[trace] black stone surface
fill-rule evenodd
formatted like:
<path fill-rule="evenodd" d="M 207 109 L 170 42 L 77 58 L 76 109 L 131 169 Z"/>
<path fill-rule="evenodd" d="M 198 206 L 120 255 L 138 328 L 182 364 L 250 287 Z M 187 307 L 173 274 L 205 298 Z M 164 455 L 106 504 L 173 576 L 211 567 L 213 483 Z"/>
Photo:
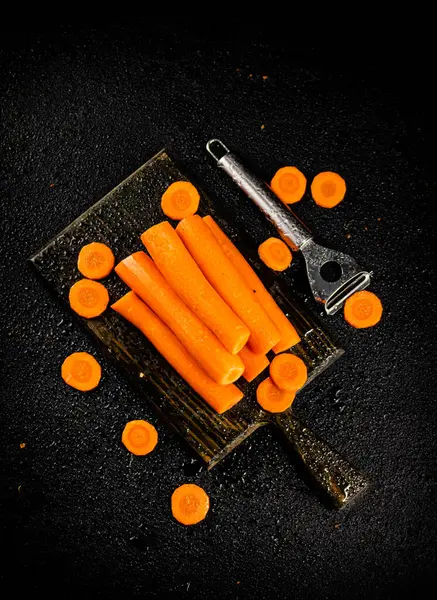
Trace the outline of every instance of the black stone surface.
<path fill-rule="evenodd" d="M 163 25 L 153 20 L 133 28 L 114 27 L 103 30 L 60 28 L 29 34 L 19 30 L 3 34 L 0 55 L 1 338 L 0 473 L 0 532 L 3 550 L 0 583 L 9 598 L 43 591 L 63 597 L 220 598 L 398 598 L 402 592 L 436 588 L 436 531 L 435 284 L 436 178 L 432 152 L 430 58 L 422 48 L 403 50 L 389 43 L 377 51 L 318 49 L 288 44 L 284 36 L 268 40 L 267 28 L 254 34 L 233 24 L 221 37 L 217 31 Z M 66 388 L 59 376 L 60 361 L 71 351 L 96 349 L 69 312 L 52 298 L 26 258 L 162 147 L 166 147 L 185 171 L 215 196 L 257 243 L 272 231 L 260 215 L 213 166 L 203 147 L 211 136 L 220 137 L 267 179 L 283 164 L 296 164 L 310 180 L 317 172 L 330 169 L 342 173 L 349 186 L 344 204 L 330 211 L 318 208 L 307 194 L 295 211 L 319 234 L 375 271 L 373 288 L 386 307 L 381 325 L 369 331 L 353 331 L 338 314 L 328 322 L 347 354 L 297 401 L 296 412 L 373 480 L 373 486 L 360 502 L 339 512 L 328 510 L 307 487 L 272 432 L 261 430 L 209 474 L 178 439 L 159 423 L 160 447 L 147 459 L 132 458 L 120 445 L 120 434 L 126 420 L 143 417 L 157 423 L 154 414 L 103 358 L 104 374 L 100 388 L 87 396 Z M 188 481 L 198 482 L 209 492 L 213 506 L 205 522 L 186 529 L 172 519 L 168 501 L 175 486 Z M 282 279 L 304 297 L 307 293 L 299 260 Z"/>

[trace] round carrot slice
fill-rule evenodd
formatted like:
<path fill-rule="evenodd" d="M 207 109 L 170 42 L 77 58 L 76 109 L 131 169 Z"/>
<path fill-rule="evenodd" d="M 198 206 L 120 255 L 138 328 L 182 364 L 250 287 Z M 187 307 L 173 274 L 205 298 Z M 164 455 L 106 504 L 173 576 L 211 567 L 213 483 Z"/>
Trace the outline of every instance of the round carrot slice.
<path fill-rule="evenodd" d="M 300 201 L 304 194 L 305 193 L 307 181 L 305 176 L 300 170 L 293 166 L 285 166 L 277 171 L 271 182 L 271 188 L 284 204 L 292 204 Z"/>
<path fill-rule="evenodd" d="M 161 207 L 165 215 L 170 218 L 176 220 L 181 220 L 196 213 L 198 209 L 200 197 L 199 193 L 193 184 L 186 181 L 177 181 L 170 185 L 163 195 L 161 201 Z"/>
<path fill-rule="evenodd" d="M 283 412 L 291 406 L 294 400 L 295 396 L 294 392 L 280 390 L 280 389 L 276 387 L 271 378 L 269 377 L 262 381 L 258 386 L 256 392 L 257 401 L 264 410 L 273 413 Z"/>
<path fill-rule="evenodd" d="M 137 455 L 146 455 L 153 451 L 158 442 L 158 433 L 154 426 L 149 422 L 142 420 L 134 420 L 127 423 L 122 434 L 122 442 L 131 453 Z"/>
<path fill-rule="evenodd" d="M 350 325 L 356 328 L 365 328 L 374 326 L 379 322 L 382 316 L 383 309 L 381 301 L 374 293 L 364 290 L 362 290 L 354 294 L 347 299 L 344 306 L 344 318 Z"/>
<path fill-rule="evenodd" d="M 274 384 L 281 390 L 294 392 L 303 387 L 307 380 L 307 368 L 304 362 L 296 355 L 288 353 L 284 353 L 277 356 L 271 361 L 269 373 Z"/>
<path fill-rule="evenodd" d="M 332 208 L 338 205 L 344 198 L 346 191 L 346 185 L 345 181 L 341 176 L 334 172 L 327 171 L 316 175 L 311 184 L 311 193 L 316 204 L 324 208 Z"/>
<path fill-rule="evenodd" d="M 209 511 L 210 503 L 209 497 L 203 489 L 195 484 L 183 484 L 174 491 L 171 498 L 171 507 L 174 518 L 184 525 L 191 525 L 196 524 L 204 519 Z"/>
<path fill-rule="evenodd" d="M 81 279 L 70 288 L 69 297 L 70 306 L 76 313 L 83 317 L 90 318 L 99 316 L 105 311 L 109 302 L 109 295 L 107 290 L 103 284 L 89 279 Z"/>
<path fill-rule="evenodd" d="M 262 261 L 271 269 L 277 271 L 284 271 L 289 267 L 292 261 L 292 254 L 288 246 L 282 240 L 272 237 L 264 241 L 258 248 L 258 254 Z"/>
<path fill-rule="evenodd" d="M 101 377 L 101 367 L 95 358 L 87 352 L 76 352 L 67 357 L 62 364 L 61 369 L 61 375 L 63 380 L 70 386 L 81 391 L 89 391 L 95 388 L 99 384 Z"/>
<path fill-rule="evenodd" d="M 95 280 L 104 278 L 112 271 L 115 261 L 114 255 L 111 249 L 105 244 L 98 242 L 93 242 L 86 245 L 79 251 L 77 267 L 80 272 L 84 277 Z"/>

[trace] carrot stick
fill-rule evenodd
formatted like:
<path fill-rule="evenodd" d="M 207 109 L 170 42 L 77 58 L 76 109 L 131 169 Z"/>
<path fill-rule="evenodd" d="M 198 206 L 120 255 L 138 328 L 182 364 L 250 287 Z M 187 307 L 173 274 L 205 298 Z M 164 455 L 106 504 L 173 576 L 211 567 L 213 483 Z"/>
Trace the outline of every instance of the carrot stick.
<path fill-rule="evenodd" d="M 183 484 L 174 491 L 171 498 L 171 507 L 174 518 L 184 525 L 193 525 L 198 523 L 205 518 L 209 510 L 210 502 L 209 497 L 203 489 L 195 484 Z"/>
<path fill-rule="evenodd" d="M 131 453 L 136 455 L 143 456 L 153 451 L 157 444 L 158 440 L 158 434 L 156 428 L 149 422 L 142 420 L 134 420 L 127 423 L 122 434 L 122 442 Z"/>
<path fill-rule="evenodd" d="M 269 360 L 265 354 L 257 354 L 253 352 L 247 345 L 240 351 L 239 355 L 244 363 L 245 369 L 243 375 L 244 378 L 249 382 L 253 381 L 269 364 Z"/>
<path fill-rule="evenodd" d="M 234 384 L 220 385 L 216 383 L 201 369 L 192 356 L 185 348 L 174 334 L 134 292 L 129 292 L 110 307 L 140 330 L 153 345 L 188 384 L 220 415 L 241 400 L 244 395 Z"/>
<path fill-rule="evenodd" d="M 89 391 L 98 386 L 101 378 L 101 367 L 95 358 L 87 352 L 76 352 L 69 355 L 62 364 L 61 369 L 61 375 L 66 384 L 81 391 Z"/>
<path fill-rule="evenodd" d="M 256 295 L 258 301 L 275 324 L 280 332 L 281 336 L 280 340 L 273 348 L 274 352 L 278 353 L 288 349 L 300 342 L 300 338 L 297 332 L 265 287 L 255 272 L 241 253 L 216 223 L 211 216 L 206 216 L 203 220 L 208 226 L 220 244 L 224 252 L 238 271 L 245 282 Z"/>
<path fill-rule="evenodd" d="M 270 377 L 275 385 L 281 390 L 295 392 L 304 386 L 307 380 L 307 368 L 305 363 L 298 356 L 288 353 L 284 353 L 275 357 L 270 365 Z"/>
<path fill-rule="evenodd" d="M 354 294 L 347 299 L 344 306 L 344 318 L 350 325 L 356 328 L 365 328 L 374 326 L 379 322 L 382 316 L 383 308 L 380 299 L 373 293 L 365 289 Z"/>
<path fill-rule="evenodd" d="M 182 220 L 175 229 L 205 276 L 214 288 L 240 318 L 250 331 L 249 346 L 256 353 L 266 354 L 280 339 L 280 332 L 259 303 L 252 291 L 246 284 L 237 270 L 226 256 L 217 240 L 202 218 L 198 214 Z"/>
<path fill-rule="evenodd" d="M 306 189 L 307 180 L 301 171 L 295 167 L 291 166 L 286 166 L 278 170 L 271 181 L 271 187 L 274 193 L 286 204 L 291 204 L 300 201 L 304 194 Z"/>
<path fill-rule="evenodd" d="M 261 260 L 271 269 L 275 271 L 284 271 L 289 267 L 292 261 L 292 255 L 288 246 L 281 240 L 274 237 L 270 237 L 258 246 L 258 254 Z"/>
<path fill-rule="evenodd" d="M 197 316 L 217 337 L 231 354 L 237 354 L 246 343 L 250 334 L 249 330 L 209 283 L 184 245 L 180 238 L 168 221 L 164 221 L 150 228 L 142 234 L 141 239 L 163 276 L 178 295 Z"/>
<path fill-rule="evenodd" d="M 345 181 L 341 176 L 334 172 L 327 171 L 316 175 L 311 184 L 311 193 L 313 198 L 317 205 L 326 208 L 332 208 L 338 205 L 344 198 L 346 191 L 346 185 Z"/>
<path fill-rule="evenodd" d="M 98 242 L 93 242 L 82 247 L 78 256 L 78 269 L 83 276 L 90 279 L 101 279 L 107 276 L 113 269 L 115 261 L 114 255 L 111 249 L 105 244 Z"/>
<path fill-rule="evenodd" d="M 199 205 L 200 196 L 194 185 L 186 181 L 177 181 L 170 185 L 162 196 L 161 207 L 165 215 L 174 220 L 180 220 L 196 213 Z"/>

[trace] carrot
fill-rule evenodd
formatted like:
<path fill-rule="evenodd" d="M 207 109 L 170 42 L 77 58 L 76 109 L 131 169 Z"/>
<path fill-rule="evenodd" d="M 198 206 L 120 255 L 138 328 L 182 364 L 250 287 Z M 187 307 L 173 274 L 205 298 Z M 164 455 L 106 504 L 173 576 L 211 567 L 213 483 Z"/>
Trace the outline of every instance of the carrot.
<path fill-rule="evenodd" d="M 233 384 L 221 385 L 214 382 L 200 367 L 174 334 L 138 297 L 134 292 L 129 292 L 110 307 L 139 329 L 160 353 L 188 384 L 220 415 L 241 400 L 244 394 Z"/>
<path fill-rule="evenodd" d="M 89 391 L 98 386 L 101 378 L 101 367 L 95 358 L 87 352 L 76 352 L 69 355 L 62 364 L 61 369 L 61 376 L 65 383 L 72 387 L 81 391 Z"/>
<path fill-rule="evenodd" d="M 195 484 L 183 484 L 174 491 L 171 498 L 171 508 L 174 518 L 181 523 L 185 525 L 193 525 L 198 523 L 205 518 L 209 510 L 210 502 L 209 497 L 203 489 Z"/>
<path fill-rule="evenodd" d="M 295 392 L 304 386 L 307 380 L 307 368 L 305 364 L 298 356 L 291 354 L 282 354 L 275 357 L 270 364 L 270 377 L 277 388 L 284 391 Z"/>
<path fill-rule="evenodd" d="M 104 278 L 112 271 L 115 261 L 114 255 L 111 249 L 105 244 L 97 242 L 93 242 L 82 247 L 79 253 L 77 265 L 80 272 L 84 277 L 95 280 Z"/>
<path fill-rule="evenodd" d="M 294 400 L 295 396 L 294 392 L 280 390 L 280 389 L 276 387 L 270 377 L 262 381 L 258 386 L 256 392 L 256 398 L 261 407 L 268 412 L 275 413 L 283 412 L 291 406 Z"/>
<path fill-rule="evenodd" d="M 131 453 L 137 455 L 146 455 L 153 451 L 157 444 L 158 440 L 158 433 L 154 426 L 150 423 L 143 420 L 132 420 L 126 424 L 122 434 L 122 442 Z"/>
<path fill-rule="evenodd" d="M 217 337 L 231 354 L 237 354 L 246 343 L 250 334 L 249 330 L 219 295 L 207 280 L 186 248 L 178 235 L 167 220 L 150 228 L 142 234 L 141 239 L 159 270 L 170 285 L 182 300 Z"/>
<path fill-rule="evenodd" d="M 270 268 L 275 271 L 284 271 L 289 267 L 292 261 L 292 254 L 288 246 L 281 240 L 277 238 L 270 237 L 258 246 L 258 253 L 261 260 Z"/>
<path fill-rule="evenodd" d="M 180 220 L 188 216 L 193 215 L 197 212 L 200 198 L 198 191 L 190 182 L 184 181 L 177 181 L 170 185 L 162 196 L 161 203 L 161 207 L 165 215 L 170 218 L 176 220 Z"/>
<path fill-rule="evenodd" d="M 214 235 L 200 216 L 195 215 L 182 220 L 178 225 L 176 230 L 185 245 L 207 279 L 224 300 L 232 309 L 248 328 L 250 332 L 249 345 L 254 352 L 265 354 L 281 339 L 279 331 L 257 300 L 251 289 L 246 284 L 237 270 L 226 256 Z"/>
<path fill-rule="evenodd" d="M 138 252 L 125 259 L 116 266 L 115 270 L 121 278 L 155 313 L 172 331 L 199 364 L 213 380 L 222 385 L 234 382 L 242 375 L 244 368 L 242 361 L 238 356 L 231 355 L 211 332 L 185 304 L 167 282 L 149 257 L 143 252 Z"/>
<path fill-rule="evenodd" d="M 244 363 L 245 371 L 244 369 L 243 377 L 249 382 L 253 381 L 269 364 L 269 360 L 265 354 L 257 354 L 252 351 L 247 345 L 240 351 L 239 355 Z"/>
<path fill-rule="evenodd" d="M 304 194 L 305 193 L 307 181 L 305 176 L 300 170 L 293 166 L 285 166 L 277 171 L 271 182 L 271 187 L 274 193 L 286 204 L 292 204 L 300 201 Z"/>
<path fill-rule="evenodd" d="M 338 205 L 344 198 L 346 191 L 346 184 L 344 179 L 336 173 L 328 171 L 317 174 L 311 184 L 311 193 L 313 198 L 317 205 L 326 208 L 332 208 Z"/>
<path fill-rule="evenodd" d="M 109 295 L 107 290 L 103 284 L 89 279 L 81 279 L 74 284 L 70 289 L 69 294 L 69 302 L 72 309 L 78 314 L 83 317 L 90 318 L 96 317 L 102 314 L 106 309 L 109 302 Z"/>
<path fill-rule="evenodd" d="M 380 299 L 373 293 L 365 289 L 354 294 L 347 299 L 344 306 L 344 318 L 350 325 L 356 328 L 365 328 L 374 326 L 379 322 L 382 316 L 383 308 Z"/>
<path fill-rule="evenodd" d="M 254 293 L 256 298 L 279 330 L 281 335 L 281 339 L 273 348 L 274 352 L 278 353 L 288 349 L 300 342 L 300 338 L 297 332 L 265 287 L 255 272 L 244 257 L 236 247 L 210 216 L 207 216 L 203 219 L 214 235 L 225 253 L 239 273 L 242 278 Z"/>

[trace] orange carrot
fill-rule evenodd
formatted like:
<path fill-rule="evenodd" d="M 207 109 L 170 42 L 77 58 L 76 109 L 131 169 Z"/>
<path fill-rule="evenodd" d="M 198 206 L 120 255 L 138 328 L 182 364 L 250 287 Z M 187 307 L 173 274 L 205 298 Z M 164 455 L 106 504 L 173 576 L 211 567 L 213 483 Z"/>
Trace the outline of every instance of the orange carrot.
<path fill-rule="evenodd" d="M 280 339 L 280 334 L 277 328 L 257 300 L 251 289 L 246 284 L 237 270 L 226 256 L 214 235 L 200 216 L 195 215 L 182 220 L 178 225 L 176 230 L 185 245 L 207 279 L 216 290 L 248 328 L 250 332 L 249 345 L 254 352 L 264 354 L 270 350 Z"/>
<path fill-rule="evenodd" d="M 281 390 L 295 392 L 304 386 L 307 380 L 307 368 L 305 363 L 298 356 L 291 354 L 281 354 L 274 358 L 270 365 L 270 377 L 277 388 Z"/>
<path fill-rule="evenodd" d="M 245 282 L 253 291 L 257 300 L 261 305 L 279 330 L 281 335 L 281 339 L 273 348 L 274 352 L 278 353 L 288 349 L 300 342 L 300 338 L 296 330 L 284 314 L 247 261 L 236 247 L 210 216 L 206 216 L 203 220 L 210 229 L 221 246 L 226 255 L 238 271 Z"/>
<path fill-rule="evenodd" d="M 156 428 L 150 423 L 143 420 L 134 420 L 127 423 L 122 434 L 122 442 L 131 453 L 137 455 L 146 455 L 153 451 L 157 444 L 158 440 L 158 434 Z"/>
<path fill-rule="evenodd" d="M 336 173 L 328 171 L 317 174 L 311 183 L 311 193 L 313 198 L 317 205 L 326 208 L 332 208 L 338 205 L 344 198 L 346 191 L 346 184 L 344 179 Z"/>
<path fill-rule="evenodd" d="M 258 253 L 261 260 L 270 268 L 275 271 L 284 271 L 289 267 L 292 261 L 292 254 L 288 246 L 281 239 L 270 237 L 258 246 Z"/>
<path fill-rule="evenodd" d="M 275 413 L 283 412 L 291 406 L 295 397 L 295 392 L 283 391 L 276 387 L 270 377 L 268 377 L 259 384 L 256 391 L 256 398 L 261 407 L 268 412 Z"/>
<path fill-rule="evenodd" d="M 234 382 L 242 375 L 244 368 L 242 361 L 238 356 L 231 355 L 211 332 L 185 304 L 168 284 L 151 259 L 143 252 L 138 252 L 125 259 L 116 266 L 115 270 L 121 278 L 155 313 L 172 331 L 199 364 L 213 380 L 222 385 Z"/>
<path fill-rule="evenodd" d="M 89 391 L 98 386 L 101 378 L 101 367 L 95 358 L 87 352 L 76 352 L 67 357 L 62 364 L 61 373 L 62 379 L 70 386 L 81 391 Z"/>
<path fill-rule="evenodd" d="M 97 242 L 93 242 L 84 246 L 83 246 L 79 253 L 77 266 L 79 271 L 84 277 L 95 280 L 104 278 L 112 271 L 115 261 L 114 255 L 111 249 L 105 244 Z"/>
<path fill-rule="evenodd" d="M 271 187 L 274 193 L 286 204 L 291 204 L 300 201 L 304 194 L 306 189 L 307 180 L 303 173 L 295 167 L 291 166 L 286 166 L 278 170 L 271 181 Z"/>
<path fill-rule="evenodd" d="M 171 505 L 172 513 L 175 519 L 185 525 L 193 525 L 198 523 L 205 518 L 209 510 L 210 502 L 209 497 L 203 489 L 195 484 L 183 484 L 174 491 L 171 498 Z"/>
<path fill-rule="evenodd" d="M 344 318 L 349 324 L 356 328 L 365 328 L 374 326 L 379 322 L 382 316 L 383 308 L 380 299 L 373 293 L 365 289 L 354 294 L 347 299 L 344 306 Z"/>
<path fill-rule="evenodd" d="M 241 400 L 244 394 L 233 384 L 220 385 L 213 381 L 197 363 L 174 334 L 138 297 L 133 291 L 128 293 L 110 307 L 113 309 L 141 331 L 160 353 L 189 385 L 220 415 Z"/>
<path fill-rule="evenodd" d="M 244 363 L 245 371 L 244 369 L 243 377 L 249 382 L 253 381 L 269 364 L 269 360 L 265 354 L 257 354 L 252 351 L 247 345 L 240 351 L 239 355 Z"/>
<path fill-rule="evenodd" d="M 231 354 L 237 354 L 246 343 L 250 334 L 249 330 L 219 295 L 207 280 L 175 231 L 167 220 L 150 228 L 142 234 L 141 239 L 159 270 L 170 285 L 182 300 L 217 337 Z"/>
<path fill-rule="evenodd" d="M 69 294 L 69 302 L 72 309 L 78 314 L 83 317 L 90 318 L 96 317 L 102 314 L 106 309 L 109 302 L 109 297 L 108 292 L 104 285 L 95 281 L 87 279 L 81 279 L 74 284 L 70 289 Z"/>
<path fill-rule="evenodd" d="M 198 191 L 190 182 L 184 181 L 177 181 L 170 185 L 162 196 L 161 207 L 165 215 L 170 218 L 176 220 L 180 220 L 197 212 L 200 198 Z"/>

